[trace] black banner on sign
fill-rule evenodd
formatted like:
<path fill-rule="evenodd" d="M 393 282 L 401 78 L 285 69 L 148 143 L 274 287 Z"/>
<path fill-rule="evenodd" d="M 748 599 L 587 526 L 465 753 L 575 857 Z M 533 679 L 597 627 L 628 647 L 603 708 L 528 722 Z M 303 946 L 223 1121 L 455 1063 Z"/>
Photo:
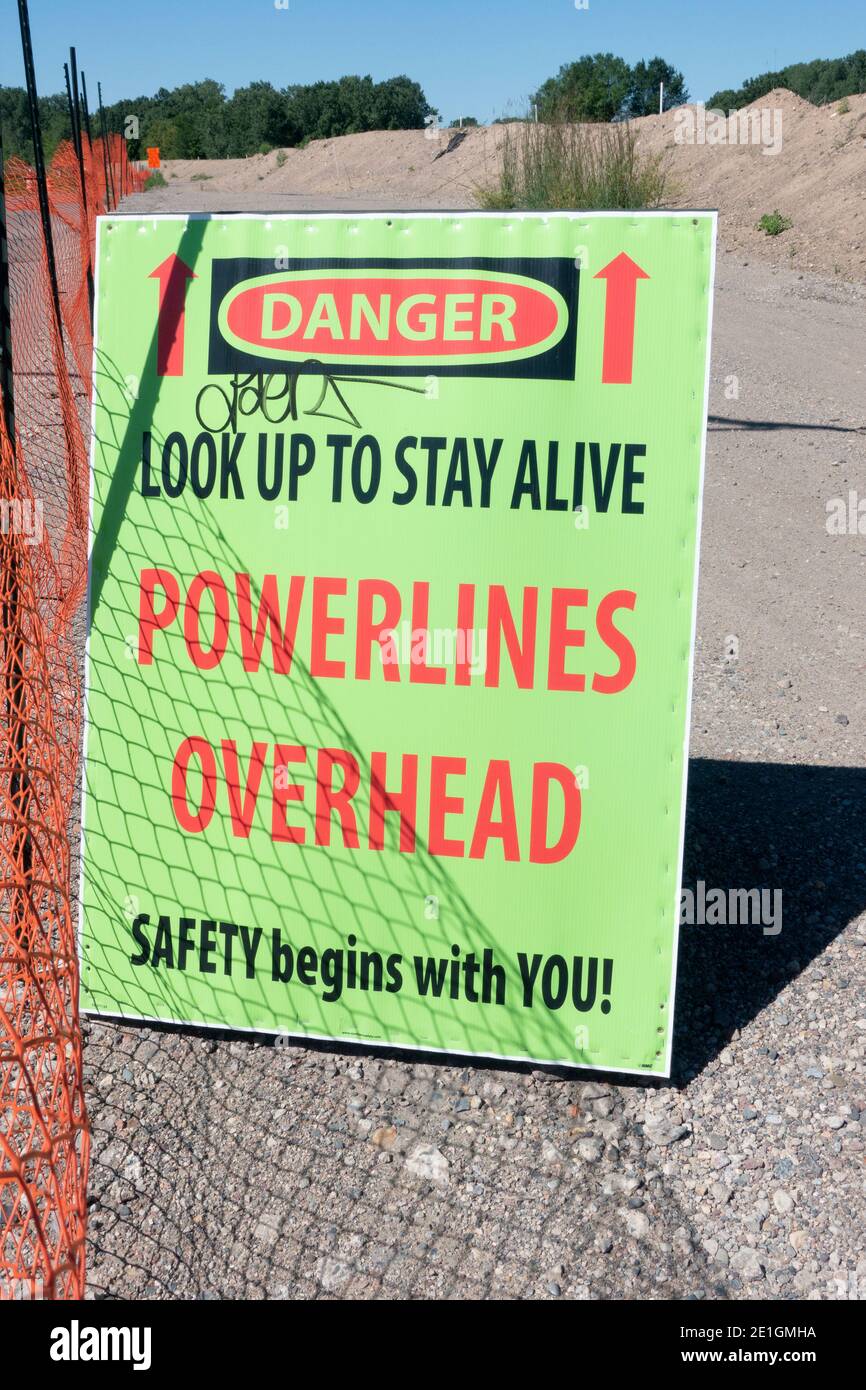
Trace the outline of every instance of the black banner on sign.
<path fill-rule="evenodd" d="M 565 257 L 364 258 L 276 258 L 214 258 L 212 266 L 208 374 L 213 375 L 301 372 L 321 375 L 323 367 L 340 376 L 450 376 L 574 380 L 580 271 L 575 261 Z"/>

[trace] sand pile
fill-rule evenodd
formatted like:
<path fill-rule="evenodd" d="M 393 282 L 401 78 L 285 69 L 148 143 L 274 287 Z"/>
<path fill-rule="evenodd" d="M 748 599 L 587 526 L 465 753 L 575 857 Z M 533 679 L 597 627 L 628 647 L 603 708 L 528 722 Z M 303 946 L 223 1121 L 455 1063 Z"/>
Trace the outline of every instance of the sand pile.
<path fill-rule="evenodd" d="M 816 108 L 784 88 L 771 92 L 724 126 L 693 106 L 635 121 L 642 148 L 665 156 L 670 178 L 669 205 L 719 209 L 721 245 L 779 264 L 827 272 L 849 279 L 866 279 L 866 95 L 853 96 L 840 103 Z M 192 206 L 229 206 L 233 192 L 256 196 L 256 200 L 295 194 L 391 202 L 396 208 L 420 205 L 448 208 L 474 207 L 478 188 L 495 180 L 505 126 L 470 128 L 455 149 L 444 153 L 453 132 L 371 132 L 312 142 L 304 149 L 289 149 L 237 160 L 168 162 L 163 168 L 178 210 L 184 207 L 181 189 L 193 186 L 200 195 Z M 756 228 L 761 215 L 777 210 L 791 221 L 791 227 L 773 238 Z"/>

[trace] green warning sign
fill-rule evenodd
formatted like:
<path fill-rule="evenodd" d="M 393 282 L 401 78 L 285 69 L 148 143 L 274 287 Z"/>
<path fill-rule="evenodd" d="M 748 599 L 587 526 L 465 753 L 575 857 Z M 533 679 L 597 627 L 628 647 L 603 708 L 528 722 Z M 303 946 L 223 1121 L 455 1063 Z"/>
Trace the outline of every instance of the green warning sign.
<path fill-rule="evenodd" d="M 99 222 L 82 898 L 82 1007 L 97 1013 L 665 1075 L 670 1064 L 715 231 L 714 213 L 397 214 L 107 217 Z"/>

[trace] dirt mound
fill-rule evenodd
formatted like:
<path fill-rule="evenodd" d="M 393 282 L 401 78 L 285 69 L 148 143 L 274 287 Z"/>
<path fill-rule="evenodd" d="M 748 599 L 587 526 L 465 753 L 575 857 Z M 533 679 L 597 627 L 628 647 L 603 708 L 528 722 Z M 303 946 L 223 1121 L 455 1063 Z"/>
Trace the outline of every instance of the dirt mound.
<path fill-rule="evenodd" d="M 495 179 L 498 149 L 504 126 L 469 128 L 464 141 L 451 153 L 444 155 L 452 131 L 433 132 L 432 139 L 423 131 L 368 132 L 311 142 L 306 147 L 281 150 L 242 159 L 218 161 L 168 161 L 164 167 L 165 177 L 185 182 L 197 180 L 206 192 L 253 192 L 375 199 L 393 198 L 395 205 L 425 204 L 446 207 L 474 207 L 476 188 Z"/>
<path fill-rule="evenodd" d="M 781 108 L 788 115 L 814 115 L 816 111 L 823 109 L 816 106 L 788 89 L 782 88 L 774 88 L 768 93 L 745 108 L 749 110 L 762 107 Z"/>
<path fill-rule="evenodd" d="M 719 208 L 721 244 L 772 263 L 866 280 L 866 95 L 852 96 L 841 102 L 816 108 L 786 89 L 777 89 L 726 120 L 693 105 L 635 121 L 642 149 L 665 157 L 670 177 L 669 206 Z M 159 195 L 178 210 L 230 204 L 232 194 L 242 194 L 262 206 L 273 196 L 275 211 L 287 198 L 350 199 L 356 204 L 458 208 L 475 206 L 478 188 L 495 181 L 505 126 L 470 128 L 460 146 L 445 154 L 452 132 L 370 132 L 311 142 L 307 147 L 224 161 L 172 161 L 164 166 L 170 188 Z M 760 217 L 777 209 L 792 225 L 773 238 L 757 228 Z"/>
<path fill-rule="evenodd" d="M 693 106 L 637 121 L 642 148 L 667 155 L 674 188 L 673 204 L 719 208 L 720 238 L 724 246 L 797 268 L 822 270 L 851 279 L 866 279 L 866 95 L 852 96 L 843 102 L 816 107 L 784 89 L 777 89 L 722 123 Z M 769 237 L 756 227 L 761 216 L 778 209 L 793 225 L 777 237 Z"/>

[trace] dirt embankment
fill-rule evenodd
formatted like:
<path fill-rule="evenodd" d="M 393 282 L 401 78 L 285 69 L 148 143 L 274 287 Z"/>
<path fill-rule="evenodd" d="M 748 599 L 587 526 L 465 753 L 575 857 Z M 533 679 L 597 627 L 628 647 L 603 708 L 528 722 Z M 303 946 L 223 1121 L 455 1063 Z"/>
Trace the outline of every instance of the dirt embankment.
<path fill-rule="evenodd" d="M 641 148 L 664 155 L 670 171 L 669 205 L 719 208 L 721 244 L 759 259 L 800 270 L 815 270 L 851 280 L 866 280 L 866 94 L 818 108 L 785 90 L 776 90 L 744 110 L 751 116 L 748 132 L 743 112 L 738 121 L 739 140 L 732 144 L 730 123 L 723 131 L 709 119 L 704 129 L 696 107 L 637 120 Z M 463 208 L 475 206 L 478 188 L 495 180 L 505 126 L 472 128 L 448 151 L 454 132 L 372 132 L 312 142 L 304 149 L 277 150 L 245 159 L 217 161 L 168 161 L 163 168 L 168 187 L 148 193 L 146 205 L 162 210 L 274 208 L 415 207 Z M 772 238 L 756 228 L 761 215 L 778 209 L 792 226 Z"/>
<path fill-rule="evenodd" d="M 670 174 L 677 187 L 675 203 L 720 209 L 720 239 L 727 248 L 752 253 L 758 258 L 802 270 L 816 270 L 849 279 L 866 280 L 866 95 L 852 96 L 847 101 L 817 108 L 787 90 L 776 89 L 745 110 L 753 117 L 762 114 L 762 143 L 717 145 L 677 142 L 678 120 L 676 111 L 638 121 L 642 146 L 653 152 L 670 149 Z M 761 216 L 778 209 L 793 225 L 778 236 L 770 237 L 756 227 Z M 679 134 L 684 134 L 684 120 L 679 117 Z"/>

